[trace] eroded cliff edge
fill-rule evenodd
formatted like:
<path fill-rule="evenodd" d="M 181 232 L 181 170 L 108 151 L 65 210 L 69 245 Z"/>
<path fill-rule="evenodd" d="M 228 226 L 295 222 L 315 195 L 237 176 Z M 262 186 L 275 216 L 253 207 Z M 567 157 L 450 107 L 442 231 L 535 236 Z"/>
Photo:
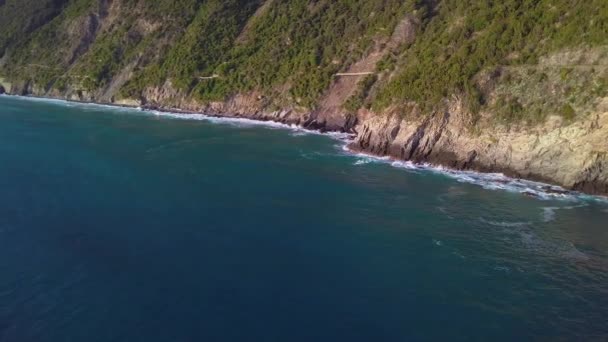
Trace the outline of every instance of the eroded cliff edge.
<path fill-rule="evenodd" d="M 593 114 L 583 120 L 563 126 L 560 117 L 550 118 L 547 123 L 537 127 L 512 130 L 503 128 L 485 127 L 472 131 L 469 125 L 467 116 L 463 114 L 460 102 L 456 100 L 445 110 L 419 120 L 402 118 L 396 115 L 374 116 L 362 121 L 357 127 L 358 134 L 355 141 L 350 145 L 353 149 L 377 155 L 386 155 L 399 159 L 445 166 L 451 168 L 461 170 L 475 170 L 485 172 L 500 172 L 513 177 L 535 180 L 561 185 L 565 188 L 595 194 L 608 195 L 608 102 L 604 103 L 605 112 Z"/>
<path fill-rule="evenodd" d="M 367 153 L 461 169 L 504 173 L 512 176 L 543 181 L 594 194 L 607 194 L 608 113 L 608 1 L 591 0 L 573 5 L 569 1 L 525 2 L 510 0 L 492 4 L 477 0 L 399 1 L 351 1 L 195 0 L 150 2 L 142 0 L 48 0 L 32 1 L 10 0 L 0 4 L 0 18 L 7 28 L 0 32 L 0 92 L 82 101 L 276 121 L 323 131 L 346 131 L 356 135 L 350 148 Z"/>
<path fill-rule="evenodd" d="M 236 96 L 228 101 L 203 105 L 185 100 L 168 106 L 163 106 L 162 97 L 151 100 L 144 107 L 166 110 L 180 110 L 229 117 L 238 117 L 297 125 L 313 130 L 350 132 L 354 134 L 354 141 L 348 146 L 353 150 L 380 156 L 389 156 L 396 159 L 443 166 L 459 170 L 474 170 L 484 172 L 499 172 L 513 177 L 541 181 L 562 186 L 567 189 L 593 194 L 608 195 L 608 98 L 603 101 L 596 112 L 572 123 L 565 123 L 563 118 L 557 115 L 549 117 L 543 125 L 523 126 L 515 128 L 478 123 L 475 129 L 471 129 L 471 118 L 458 97 L 449 101 L 444 110 L 420 117 L 415 108 L 405 116 L 401 113 L 373 113 L 363 110 L 355 115 L 340 110 L 319 112 L 304 111 L 294 107 L 270 111 L 264 104 L 264 100 L 254 94 Z M 32 95 L 77 100 L 83 99 L 31 92 Z M 121 101 L 112 104 L 127 105 L 142 105 L 136 102 Z"/>

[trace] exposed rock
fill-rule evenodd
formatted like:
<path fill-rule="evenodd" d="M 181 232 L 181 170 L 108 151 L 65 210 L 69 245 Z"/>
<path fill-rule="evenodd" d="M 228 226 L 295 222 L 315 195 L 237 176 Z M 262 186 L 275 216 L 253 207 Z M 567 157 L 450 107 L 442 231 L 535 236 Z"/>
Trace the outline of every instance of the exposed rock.
<path fill-rule="evenodd" d="M 182 112 L 201 112 L 212 115 L 276 121 L 322 131 L 340 131 L 357 133 L 352 148 L 375 154 L 419 162 L 428 162 L 453 168 L 505 173 L 512 176 L 540 180 L 591 193 L 608 194 L 608 99 L 601 90 L 608 73 L 608 47 L 575 47 L 543 57 L 535 64 L 521 64 L 518 51 L 507 54 L 505 65 L 493 65 L 479 72 L 474 79 L 485 115 L 474 123 L 459 97 L 446 100 L 442 110 L 424 114 L 413 102 L 378 113 L 372 113 L 368 105 L 381 88 L 397 75 L 399 68 L 408 67 L 400 57 L 410 44 L 416 44 L 416 33 L 423 31 L 421 21 L 413 14 L 404 14 L 395 20 L 393 32 L 368 34 L 369 46 L 352 41 L 352 52 L 364 45 L 366 50 L 332 56 L 328 61 L 338 70 L 357 75 L 333 78 L 311 110 L 301 107 L 292 90 L 295 86 L 293 79 L 282 80 L 267 87 L 239 88 L 223 101 L 204 103 L 196 99 L 199 88 L 180 90 L 172 84 L 171 75 L 137 87 L 136 91 L 125 87 L 138 72 L 162 62 L 162 54 L 156 52 L 172 48 L 184 32 L 189 32 L 186 26 L 169 30 L 171 19 L 161 20 L 153 16 L 139 15 L 145 2 L 113 0 L 96 0 L 94 5 L 53 31 L 62 41 L 60 58 L 65 67 L 54 81 L 62 86 L 34 84 L 35 77 L 26 73 L 23 80 L 11 79 L 12 85 L 0 78 L 0 92 L 61 98 L 77 101 L 91 101 Z M 89 52 L 97 40 L 115 38 L 119 47 L 109 52 L 119 63 L 95 80 L 96 90 L 84 81 L 89 75 L 79 67 L 97 63 Z M 259 7 L 235 33 L 235 46 L 243 47 L 255 40 L 255 22 L 268 15 L 274 15 L 274 7 L 283 3 L 274 0 L 258 1 Z M 512 118 L 513 126 L 502 125 L 487 118 L 515 113 L 508 110 L 514 103 L 519 117 Z M 309 1 L 307 10 L 313 15 L 327 7 L 329 1 Z M 450 31 L 464 26 L 466 17 L 456 17 L 447 25 Z M 361 108 L 355 112 L 344 108 L 350 98 Z M 363 87 L 359 83 L 370 71 L 375 77 Z M 290 35 L 280 38 L 285 45 L 297 44 Z M 536 117 L 534 125 L 528 126 L 517 122 Z M 7 62 L 8 51 L 0 60 L 0 66 Z M 121 98 L 121 89 L 134 98 Z M 201 76 L 190 70 L 193 79 Z M 378 62 L 387 61 L 380 70 Z M 46 66 L 43 70 L 51 70 L 54 66 Z M 400 98 L 391 103 L 407 100 Z"/>
<path fill-rule="evenodd" d="M 390 47 L 396 47 L 401 44 L 409 44 L 413 42 L 416 37 L 416 30 L 420 24 L 419 20 L 415 16 L 407 15 L 404 19 L 400 21 L 398 25 L 397 25 L 389 42 Z"/>
<path fill-rule="evenodd" d="M 74 42 L 69 53 L 65 56 L 68 57 L 66 61 L 69 66 L 74 63 L 78 57 L 85 53 L 93 42 L 99 26 L 99 21 L 97 16 L 93 14 L 90 14 L 79 21 L 74 22 L 68 30 L 70 40 Z"/>
<path fill-rule="evenodd" d="M 364 79 L 365 75 L 358 76 L 338 77 L 334 79 L 332 83 L 318 103 L 317 109 L 310 114 L 312 118 L 307 126 L 317 129 L 324 129 L 338 131 L 354 132 L 353 129 L 358 121 L 357 116 L 352 113 L 348 113 L 343 107 L 350 97 L 356 93 L 360 86 L 359 82 Z M 396 27 L 393 33 L 390 37 L 377 40 L 373 49 L 362 58 L 351 65 L 344 71 L 347 73 L 355 73 L 375 72 L 377 63 L 388 54 L 401 44 L 410 43 L 415 39 L 416 28 L 420 24 L 414 16 L 406 16 Z"/>
<path fill-rule="evenodd" d="M 118 93 L 121 87 L 129 81 L 132 76 L 134 69 L 138 62 L 137 59 L 131 63 L 127 65 L 119 72 L 101 92 L 99 98 L 101 102 L 115 102 L 113 99 Z"/>
<path fill-rule="evenodd" d="M 244 27 L 239 35 L 236 40 L 236 43 L 241 44 L 249 40 L 249 33 L 257 21 L 257 19 L 263 16 L 270 8 L 275 0 L 265 0 L 258 8 L 252 16 Z"/>
<path fill-rule="evenodd" d="M 567 188 L 595 194 L 608 194 L 608 111 L 563 127 L 554 127 L 551 123 L 529 130 L 509 130 L 499 126 L 483 126 L 480 133 L 471 132 L 467 117 L 460 100 L 454 99 L 445 112 L 439 112 L 425 118 L 415 119 L 406 119 L 407 115 L 374 116 L 360 123 L 357 129 L 360 133 L 351 147 L 355 149 L 379 155 L 388 155 L 396 158 L 442 165 L 457 169 L 469 169 L 491 172 L 502 172 L 511 176 L 544 181 L 561 185 Z"/>

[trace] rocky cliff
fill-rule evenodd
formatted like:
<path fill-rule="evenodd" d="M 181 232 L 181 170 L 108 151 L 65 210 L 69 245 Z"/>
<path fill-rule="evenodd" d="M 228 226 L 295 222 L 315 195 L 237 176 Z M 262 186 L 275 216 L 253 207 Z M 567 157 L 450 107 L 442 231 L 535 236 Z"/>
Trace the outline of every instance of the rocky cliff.
<path fill-rule="evenodd" d="M 141 0 L 8 0 L 0 3 L 0 19 L 7 28 L 0 33 L 0 90 L 10 93 L 256 119 L 282 122 L 319 130 L 352 132 L 356 137 L 350 148 L 372 154 L 446 166 L 452 168 L 495 172 L 562 185 L 567 188 L 597 194 L 608 194 L 608 3 L 602 0 L 573 4 L 565 0 L 531 2 L 507 0 L 497 4 L 481 0 L 333 1 L 160 0 L 154 4 Z"/>
<path fill-rule="evenodd" d="M 456 169 L 469 169 L 487 172 L 501 172 L 510 176 L 547 182 L 561 185 L 567 188 L 595 194 L 608 194 L 608 100 L 603 103 L 603 110 L 575 123 L 564 125 L 560 117 L 552 117 L 545 124 L 531 128 L 512 130 L 494 126 L 471 131 L 468 115 L 464 114 L 461 102 L 453 99 L 445 110 L 420 119 L 407 119 L 395 114 L 379 116 L 375 115 L 361 122 L 357 127 L 358 135 L 350 148 L 378 155 L 386 155 L 399 159 L 445 166 Z"/>

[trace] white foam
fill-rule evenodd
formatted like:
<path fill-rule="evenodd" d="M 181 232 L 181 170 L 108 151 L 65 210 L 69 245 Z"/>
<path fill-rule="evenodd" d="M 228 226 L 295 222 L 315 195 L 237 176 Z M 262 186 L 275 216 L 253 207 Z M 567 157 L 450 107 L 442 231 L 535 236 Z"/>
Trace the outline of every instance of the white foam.
<path fill-rule="evenodd" d="M 362 154 L 358 154 L 356 155 L 357 159 L 353 164 L 354 165 L 363 165 L 373 163 L 379 163 L 384 162 L 388 160 L 388 158 L 375 158 Z"/>
<path fill-rule="evenodd" d="M 522 227 L 527 226 L 531 224 L 531 222 L 515 222 L 499 221 L 495 221 L 487 220 L 480 216 L 479 220 L 484 223 L 494 226 L 507 228 L 511 228 Z"/>
<path fill-rule="evenodd" d="M 398 168 L 406 169 L 411 171 L 415 172 L 420 169 L 418 165 L 409 161 L 393 161 L 391 164 L 391 166 Z"/>
<path fill-rule="evenodd" d="M 227 124 L 243 127 L 260 126 L 272 128 L 293 130 L 296 134 L 315 134 L 327 136 L 343 141 L 341 149 L 349 154 L 358 157 L 380 162 L 390 162 L 392 166 L 414 172 L 422 170 L 437 173 L 451 177 L 460 182 L 479 185 L 488 190 L 503 190 L 532 196 L 543 200 L 552 199 L 558 199 L 574 201 L 583 200 L 592 200 L 608 203 L 608 197 L 594 196 L 566 190 L 560 187 L 537 182 L 511 178 L 499 173 L 481 173 L 473 171 L 458 171 L 426 163 L 414 163 L 407 161 L 398 161 L 388 157 L 379 157 L 364 153 L 353 153 L 348 147 L 348 143 L 352 141 L 353 135 L 348 133 L 312 131 L 296 125 L 272 121 L 262 121 L 244 118 L 210 116 L 205 114 L 197 113 L 193 114 L 142 109 L 134 107 L 67 101 L 67 100 L 9 95 L 10 97 L 32 101 L 55 103 L 73 107 L 95 107 L 135 113 L 151 114 L 156 116 L 184 120 L 202 120 L 214 123 Z"/>
<path fill-rule="evenodd" d="M 348 133 L 336 132 L 323 132 L 310 130 L 294 124 L 288 124 L 270 120 L 266 121 L 245 118 L 231 117 L 221 117 L 209 115 L 202 113 L 181 113 L 175 108 L 175 112 L 143 109 L 140 107 L 133 107 L 105 104 L 69 101 L 60 99 L 55 99 L 35 97 L 10 95 L 12 97 L 23 100 L 59 104 L 70 107 L 97 108 L 110 109 L 114 111 L 122 111 L 134 113 L 153 115 L 159 117 L 183 120 L 192 120 L 205 121 L 220 124 L 227 124 L 239 127 L 251 127 L 258 126 L 277 129 L 286 129 L 294 131 L 294 134 L 304 135 L 311 134 L 322 135 L 331 137 L 335 139 L 344 140 L 352 139 L 353 135 Z"/>
<path fill-rule="evenodd" d="M 555 220 L 555 210 L 559 208 L 556 207 L 544 207 L 543 210 L 543 222 L 550 222 L 554 220 Z"/>
<path fill-rule="evenodd" d="M 367 159 L 360 159 L 356 161 L 355 162 L 353 165 L 362 165 L 369 164 L 371 161 Z"/>
<path fill-rule="evenodd" d="M 544 183 L 508 177 L 501 173 L 484 173 L 473 171 L 460 171 L 426 163 L 414 163 L 410 161 L 401 161 L 388 157 L 379 157 L 369 154 L 358 152 L 353 152 L 349 149 L 347 144 L 343 144 L 342 149 L 352 155 L 358 158 L 366 157 L 375 159 L 379 162 L 387 162 L 395 167 L 407 170 L 411 172 L 422 171 L 426 171 L 447 176 L 454 179 L 459 182 L 478 185 L 488 190 L 502 190 L 529 196 L 544 200 L 560 200 L 571 201 L 590 200 L 608 203 L 608 197 L 588 195 L 574 191 L 569 191 L 561 187 Z"/>
<path fill-rule="evenodd" d="M 543 210 L 542 217 L 543 215 L 543 222 L 550 222 L 555 220 L 556 214 L 556 210 L 570 210 L 587 206 L 587 204 L 583 204 L 574 206 L 556 207 L 546 207 L 542 208 Z"/>
<path fill-rule="evenodd" d="M 270 120 L 268 121 L 264 121 L 246 118 L 209 116 L 211 115 L 199 113 L 180 113 L 164 111 L 159 111 L 155 110 L 151 111 L 144 110 L 143 112 L 151 113 L 157 116 L 183 120 L 200 120 L 218 124 L 226 124 L 238 127 L 264 127 L 276 129 L 285 129 L 293 131 L 293 135 L 303 136 L 304 135 L 319 135 L 328 136 L 335 139 L 344 140 L 348 140 L 352 138 L 352 134 L 339 132 L 323 132 L 311 130 L 305 128 L 294 124 L 288 124 Z"/>
<path fill-rule="evenodd" d="M 30 96 L 8 95 L 11 98 L 27 101 L 47 103 L 56 104 L 68 107 L 74 108 L 95 109 L 93 108 L 104 109 L 109 109 L 114 111 L 137 112 L 141 111 L 141 108 L 137 107 L 123 106 L 119 105 L 103 104 L 96 103 L 82 102 L 71 101 L 60 99 L 46 98 Z"/>

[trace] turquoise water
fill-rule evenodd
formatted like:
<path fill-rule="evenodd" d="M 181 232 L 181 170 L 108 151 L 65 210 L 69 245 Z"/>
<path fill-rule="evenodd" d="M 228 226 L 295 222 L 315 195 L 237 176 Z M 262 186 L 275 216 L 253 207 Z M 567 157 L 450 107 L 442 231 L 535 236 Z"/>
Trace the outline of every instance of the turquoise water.
<path fill-rule="evenodd" d="M 397 166 L 344 152 L 340 139 L 239 121 L 189 120 L 123 109 L 0 97 L 0 341 L 395 341 L 418 340 L 607 340 L 608 336 L 608 204 L 589 198 L 533 198 L 513 191 L 493 190 L 506 182 L 484 182 L 472 174 L 447 175 L 401 164 Z"/>

